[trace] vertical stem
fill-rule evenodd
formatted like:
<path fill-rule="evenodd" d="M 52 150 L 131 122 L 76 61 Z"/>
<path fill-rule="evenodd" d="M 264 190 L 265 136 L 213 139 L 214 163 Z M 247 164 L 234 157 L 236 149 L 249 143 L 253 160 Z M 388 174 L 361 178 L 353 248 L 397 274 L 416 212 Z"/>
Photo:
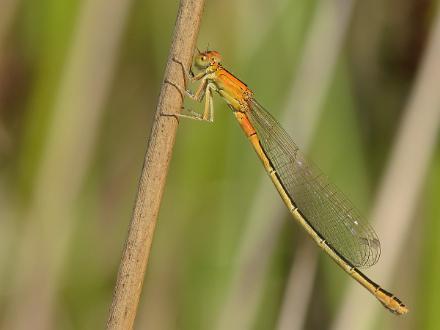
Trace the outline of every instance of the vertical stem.
<path fill-rule="evenodd" d="M 179 112 L 182 105 L 182 98 L 180 94 L 173 86 L 163 83 L 141 175 L 138 192 L 130 226 L 121 261 L 107 325 L 107 329 L 129 329 L 133 327 L 152 242 L 158 213 L 174 144 L 178 122 L 177 117 L 172 115 Z M 188 66 L 191 62 L 204 5 L 204 0 L 181 0 L 165 74 L 164 79 L 180 83 L 183 81 L 181 68 L 171 60 L 176 57 Z"/>

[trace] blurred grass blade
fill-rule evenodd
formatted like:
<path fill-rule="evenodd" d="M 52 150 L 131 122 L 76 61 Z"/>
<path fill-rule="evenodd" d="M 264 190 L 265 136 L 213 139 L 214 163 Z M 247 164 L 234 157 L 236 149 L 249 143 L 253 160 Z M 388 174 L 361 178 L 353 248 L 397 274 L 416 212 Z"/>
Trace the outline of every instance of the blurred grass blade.
<path fill-rule="evenodd" d="M 440 124 L 440 94 L 438 88 L 440 84 L 440 68 L 438 60 L 440 56 L 440 6 L 435 17 L 425 53 L 410 97 L 401 122 L 385 173 L 384 178 L 379 189 L 375 205 L 372 214 L 374 225 L 380 235 L 383 246 L 383 253 L 380 261 L 371 273 L 385 283 L 390 283 L 393 271 L 397 268 L 399 257 L 405 253 L 405 242 L 415 215 L 418 200 L 429 165 L 436 146 L 436 140 Z M 349 328 L 368 329 L 373 326 L 376 313 L 380 307 L 366 295 L 360 296 L 358 288 L 351 284 L 340 313 L 333 324 L 333 329 Z M 408 304 L 410 310 L 418 307 Z"/>
<path fill-rule="evenodd" d="M 76 28 L 73 42 L 61 80 L 59 94 L 54 96 L 54 109 L 46 141 L 37 174 L 20 246 L 16 256 L 17 260 L 14 280 L 12 284 L 13 298 L 8 308 L 9 312 L 4 327 L 6 329 L 49 329 L 53 327 L 54 313 L 60 281 L 60 276 L 74 226 L 74 204 L 82 185 L 87 170 L 90 164 L 104 105 L 106 101 L 115 67 L 121 34 L 131 1 L 104 1 L 88 0 L 83 2 Z"/>
<path fill-rule="evenodd" d="M 262 44 L 267 38 L 274 25 L 279 22 L 279 17 L 285 12 L 289 4 L 289 0 L 279 0 L 279 1 L 263 3 L 260 9 L 253 0 L 244 0 L 236 2 L 236 14 L 239 15 L 237 21 L 238 24 L 237 31 L 240 31 L 238 41 L 242 46 L 242 40 L 246 40 L 246 47 L 242 47 L 241 54 L 244 60 L 247 60 L 258 51 Z M 254 15 L 249 15 L 249 10 L 253 10 Z M 270 10 L 268 10 L 263 6 L 270 6 Z M 250 26 L 254 27 L 251 29 L 247 28 Z M 290 15 L 291 19 L 296 19 L 291 16 Z"/>
<path fill-rule="evenodd" d="M 423 203 L 426 207 L 427 219 L 426 226 L 423 230 L 423 249 L 421 253 L 423 261 L 422 268 L 423 275 L 417 286 L 422 290 L 418 290 L 417 295 L 418 310 L 423 311 L 423 318 L 418 319 L 420 329 L 433 330 L 437 329 L 440 322 L 440 316 L 438 312 L 440 304 L 440 298 L 438 294 L 440 291 L 440 263 L 434 261 L 440 260 L 440 240 L 437 238 L 440 231 L 440 205 L 438 202 L 438 196 L 440 196 L 440 154 L 437 153 L 431 173 L 428 179 L 427 200 Z"/>
<path fill-rule="evenodd" d="M 302 149 L 306 150 L 315 130 L 320 113 L 346 33 L 354 1 L 332 0 L 334 1 L 320 1 L 314 16 L 301 57 L 298 73 L 293 82 L 286 106 L 282 123 L 296 123 L 295 127 L 284 125 Z M 249 227 L 242 241 L 237 264 L 235 274 L 228 290 L 228 294 L 220 316 L 219 329 L 239 329 L 247 327 L 253 321 L 262 294 L 263 284 L 268 265 L 281 229 L 285 213 L 284 206 L 279 201 L 279 197 L 274 193 L 270 182 L 264 178 L 256 194 L 248 221 Z M 264 252 L 260 247 L 264 245 Z M 328 50 L 323 53 L 322 49 Z"/>
<path fill-rule="evenodd" d="M 307 241 L 301 242 L 295 253 L 295 257 L 290 272 L 282 304 L 278 322 L 277 329 L 282 330 L 287 330 L 304 329 L 305 320 L 312 294 L 313 284 L 315 280 L 316 270 L 318 263 L 318 250 L 311 240 L 306 237 Z"/>
<path fill-rule="evenodd" d="M 6 37 L 7 39 L 8 32 L 12 24 L 15 14 L 21 0 L 2 0 L 0 7 L 0 57 L 1 57 Z"/>

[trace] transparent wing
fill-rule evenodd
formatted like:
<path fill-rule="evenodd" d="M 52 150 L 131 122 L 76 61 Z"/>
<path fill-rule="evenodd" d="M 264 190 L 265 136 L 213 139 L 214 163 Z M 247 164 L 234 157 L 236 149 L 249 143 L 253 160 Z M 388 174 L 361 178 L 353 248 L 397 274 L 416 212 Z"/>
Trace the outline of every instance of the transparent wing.
<path fill-rule="evenodd" d="M 270 114 L 255 100 L 251 99 L 249 103 L 250 109 L 248 116 L 258 135 L 263 149 L 270 160 L 288 194 L 310 225 L 340 254 L 357 267 L 369 267 L 378 261 L 380 254 L 380 242 L 374 230 L 359 213 L 348 199 L 332 184 L 328 181 L 326 176 L 315 166 L 307 160 L 288 134 Z"/>

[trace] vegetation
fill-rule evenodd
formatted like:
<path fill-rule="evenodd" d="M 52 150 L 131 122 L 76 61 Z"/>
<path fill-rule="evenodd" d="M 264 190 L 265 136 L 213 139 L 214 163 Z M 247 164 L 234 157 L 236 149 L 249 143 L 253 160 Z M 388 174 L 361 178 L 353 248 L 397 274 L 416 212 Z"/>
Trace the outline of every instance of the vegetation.
<path fill-rule="evenodd" d="M 440 149 L 436 132 L 439 116 L 437 60 L 426 70 L 433 75 L 422 85 L 419 70 L 428 64 L 424 56 L 433 44 L 434 28 L 440 19 L 437 3 L 433 1 L 284 1 L 264 2 L 224 0 L 206 3 L 197 47 L 216 49 L 223 54 L 225 66 L 249 85 L 260 102 L 276 116 L 310 157 L 366 215 L 372 215 L 383 249 L 379 264 L 365 272 L 401 298 L 411 308 L 407 316 L 397 318 L 386 311 L 364 289 L 347 285 L 353 281 L 321 252 L 308 254 L 309 267 L 298 279 L 290 271 L 301 264 L 301 254 L 308 239 L 289 216 L 226 105 L 218 97 L 215 102 L 215 124 L 181 119 L 145 280 L 135 327 L 142 329 L 273 329 L 280 325 L 291 279 L 306 291 L 288 309 L 299 327 L 310 329 L 332 328 L 344 319 L 348 328 L 435 329 L 439 323 L 438 260 L 440 249 L 437 236 L 440 213 Z M 144 156 L 168 56 L 178 6 L 178 2 L 114 0 L 23 1 L 8 0 L 0 10 L 0 329 L 102 329 L 107 319 L 118 268 L 131 217 Z M 414 120 L 413 140 L 404 140 L 405 120 L 413 109 L 420 111 L 421 122 Z M 402 159 L 394 157 L 401 143 L 413 152 Z M 202 106 L 185 100 L 185 106 L 201 111 Z M 358 302 L 345 310 L 353 291 Z M 407 169 L 413 176 L 401 180 Z M 309 291 L 304 283 L 311 278 Z"/>

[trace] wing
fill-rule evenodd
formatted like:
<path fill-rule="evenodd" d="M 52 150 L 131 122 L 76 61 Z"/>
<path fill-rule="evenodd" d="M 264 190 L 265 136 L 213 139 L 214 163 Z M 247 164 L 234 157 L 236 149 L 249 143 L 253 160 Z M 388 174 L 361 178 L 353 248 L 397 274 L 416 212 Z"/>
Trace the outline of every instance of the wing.
<path fill-rule="evenodd" d="M 359 213 L 351 202 L 332 184 L 328 181 L 326 176 L 315 166 L 307 160 L 288 134 L 272 116 L 255 100 L 252 99 L 248 101 L 250 109 L 248 116 L 258 135 L 262 147 L 277 173 L 287 193 L 306 220 L 327 242 L 337 252 L 357 267 L 369 267 L 378 261 L 380 254 L 380 242 L 374 230 Z"/>

